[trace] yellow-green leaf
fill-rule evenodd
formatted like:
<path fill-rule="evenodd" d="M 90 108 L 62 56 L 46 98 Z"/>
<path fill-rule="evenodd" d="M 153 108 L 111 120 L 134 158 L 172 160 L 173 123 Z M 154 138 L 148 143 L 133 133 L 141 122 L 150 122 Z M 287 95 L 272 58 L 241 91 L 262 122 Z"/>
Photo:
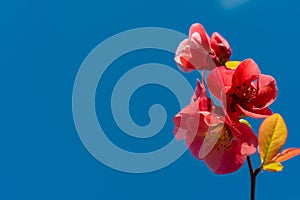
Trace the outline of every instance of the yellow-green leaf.
<path fill-rule="evenodd" d="M 235 70 L 237 67 L 241 62 L 239 61 L 229 61 L 225 63 L 225 65 L 227 68 Z"/>
<path fill-rule="evenodd" d="M 263 166 L 263 169 L 268 171 L 271 172 L 277 172 L 282 171 L 283 167 L 281 164 L 282 163 L 273 162 L 268 164 L 267 164 Z"/>
<path fill-rule="evenodd" d="M 253 127 L 251 125 L 247 120 L 243 119 L 238 120 L 240 121 L 240 123 L 244 124 L 250 127 L 251 128 Z"/>
<path fill-rule="evenodd" d="M 273 159 L 278 153 L 284 144 L 285 144 L 287 136 L 287 128 L 283 119 L 281 115 L 279 114 L 273 114 L 265 119 L 261 125 L 259 129 L 258 137 L 259 149 L 259 153 L 262 164 L 262 165 L 270 163 Z"/>
<path fill-rule="evenodd" d="M 298 148 L 289 148 L 284 150 L 283 149 L 282 153 L 278 154 L 273 160 L 275 162 L 283 162 L 292 158 L 300 154 L 300 149 Z"/>

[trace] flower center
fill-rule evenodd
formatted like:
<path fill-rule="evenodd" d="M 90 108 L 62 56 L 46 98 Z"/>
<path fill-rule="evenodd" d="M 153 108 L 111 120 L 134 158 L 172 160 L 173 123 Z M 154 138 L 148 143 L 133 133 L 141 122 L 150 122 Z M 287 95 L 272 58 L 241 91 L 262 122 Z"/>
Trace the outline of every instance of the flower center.
<path fill-rule="evenodd" d="M 231 148 L 231 142 L 233 138 L 233 136 L 230 129 L 226 126 L 224 126 L 221 134 L 218 141 L 217 146 L 217 150 L 219 151 L 221 149 L 226 151 L 227 150 Z"/>
<path fill-rule="evenodd" d="M 257 91 L 252 85 L 248 85 L 248 87 L 245 83 L 241 86 L 236 86 L 234 89 L 233 93 L 229 95 L 231 98 L 231 102 L 230 106 L 233 111 L 235 111 L 235 105 L 238 104 L 242 107 L 244 108 L 248 108 L 252 106 L 252 100 L 255 98 Z"/>

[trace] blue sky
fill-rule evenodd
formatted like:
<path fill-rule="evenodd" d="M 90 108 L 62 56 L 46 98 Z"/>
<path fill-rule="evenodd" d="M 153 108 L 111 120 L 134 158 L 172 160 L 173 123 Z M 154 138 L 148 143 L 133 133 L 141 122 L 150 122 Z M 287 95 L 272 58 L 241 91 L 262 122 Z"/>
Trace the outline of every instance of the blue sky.
<path fill-rule="evenodd" d="M 284 1 L 260 1 L 256 0 L 232 1 L 177 1 L 167 2 L 154 0 L 150 1 L 59 1 L 55 0 L 45 2 L 29 0 L 13 1 L 2 3 L 0 10 L 1 70 L 0 77 L 1 105 L 1 132 L 0 199 L 87 199 L 91 200 L 104 199 L 249 199 L 249 173 L 246 165 L 234 174 L 219 176 L 213 174 L 203 163 L 196 160 L 187 152 L 176 161 L 167 167 L 151 173 L 141 174 L 133 174 L 116 171 L 102 164 L 89 153 L 80 140 L 73 121 L 72 110 L 72 93 L 74 81 L 81 64 L 90 51 L 110 36 L 129 29 L 148 26 L 169 28 L 187 34 L 189 26 L 196 22 L 202 23 L 209 34 L 216 30 L 227 38 L 233 50 L 232 59 L 241 60 L 250 57 L 256 61 L 263 73 L 272 75 L 276 78 L 279 91 L 278 99 L 271 107 L 273 111 L 282 114 L 288 127 L 289 133 L 286 147 L 300 147 L 299 108 L 297 102 L 299 86 L 299 75 L 298 52 L 300 31 L 298 24 L 299 3 L 290 0 Z M 115 123 L 112 117 L 109 98 L 112 91 L 112 85 L 102 89 L 99 83 L 96 95 L 96 109 L 98 117 L 111 141 L 122 148 L 136 152 L 145 152 L 162 147 L 173 138 L 173 129 L 172 116 L 180 109 L 177 100 L 170 91 L 157 85 L 148 85 L 141 88 L 131 97 L 130 111 L 133 119 L 140 125 L 149 124 L 148 107 L 155 103 L 162 103 L 168 112 L 167 122 L 159 134 L 152 138 L 143 140 L 127 136 Z M 258 177 L 257 199 L 299 199 L 298 183 L 300 159 L 295 158 L 285 163 L 283 172 L 277 173 L 265 172 Z M 172 54 L 166 52 L 150 50 L 130 52 L 117 60 L 108 68 L 100 82 L 110 85 L 115 84 L 118 77 L 136 65 L 151 62 L 163 63 L 177 70 Z M 191 84 L 195 84 L 196 73 L 184 74 Z M 252 123 L 256 131 L 259 125 L 257 121 Z"/>

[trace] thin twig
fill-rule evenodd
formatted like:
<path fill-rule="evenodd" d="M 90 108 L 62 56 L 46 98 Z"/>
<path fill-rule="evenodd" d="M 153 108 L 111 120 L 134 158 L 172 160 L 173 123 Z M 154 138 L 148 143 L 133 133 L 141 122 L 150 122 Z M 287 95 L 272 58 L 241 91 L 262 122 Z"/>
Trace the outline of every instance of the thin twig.
<path fill-rule="evenodd" d="M 249 169 L 251 181 L 251 189 L 250 198 L 251 200 L 255 200 L 255 195 L 256 181 L 256 177 L 262 169 L 262 167 L 260 167 L 255 170 L 253 170 L 253 167 L 250 156 L 247 156 L 248 167 Z"/>

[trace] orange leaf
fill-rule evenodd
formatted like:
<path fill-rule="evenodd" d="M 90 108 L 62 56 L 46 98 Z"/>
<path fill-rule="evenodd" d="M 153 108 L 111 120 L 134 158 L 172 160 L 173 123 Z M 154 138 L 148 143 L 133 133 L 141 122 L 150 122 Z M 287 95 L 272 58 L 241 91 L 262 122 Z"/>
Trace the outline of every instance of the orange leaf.
<path fill-rule="evenodd" d="M 259 153 L 262 164 L 262 165 L 270 163 L 273 159 L 278 153 L 284 144 L 285 144 L 287 136 L 287 128 L 283 119 L 281 115 L 279 114 L 273 114 L 265 119 L 261 125 L 259 129 L 258 137 L 259 149 Z"/>
<path fill-rule="evenodd" d="M 274 157 L 273 161 L 276 162 L 283 162 L 292 158 L 300 154 L 300 148 L 290 148 L 283 150 L 282 153 L 279 154 L 275 157 Z"/>

